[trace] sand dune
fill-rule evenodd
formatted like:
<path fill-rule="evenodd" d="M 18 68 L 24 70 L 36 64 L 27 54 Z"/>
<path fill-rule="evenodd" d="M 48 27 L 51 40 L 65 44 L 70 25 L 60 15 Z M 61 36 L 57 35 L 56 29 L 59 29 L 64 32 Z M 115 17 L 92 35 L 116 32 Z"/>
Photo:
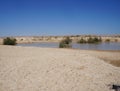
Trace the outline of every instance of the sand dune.
<path fill-rule="evenodd" d="M 103 60 L 102 58 L 110 59 L 111 56 L 112 61 L 113 55 L 118 59 L 114 59 L 115 60 L 119 59 L 120 52 L 113 53 L 111 52 L 87 51 L 83 50 L 59 49 L 55 48 L 45 48 L 25 47 L 4 46 L 1 45 L 0 48 L 0 91 L 114 91 L 110 89 L 110 85 L 113 84 L 120 84 L 120 67 L 117 67 L 110 64 L 104 61 Z"/>

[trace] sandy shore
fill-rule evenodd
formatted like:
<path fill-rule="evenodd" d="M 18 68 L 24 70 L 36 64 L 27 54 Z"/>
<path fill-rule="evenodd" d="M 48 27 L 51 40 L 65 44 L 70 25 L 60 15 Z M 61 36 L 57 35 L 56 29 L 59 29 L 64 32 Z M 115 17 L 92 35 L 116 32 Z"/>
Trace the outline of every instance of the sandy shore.
<path fill-rule="evenodd" d="M 115 91 L 110 89 L 112 84 L 119 84 L 120 86 L 120 69 L 119 65 L 113 63 L 115 62 L 119 63 L 120 61 L 120 52 L 100 51 L 94 51 L 80 50 L 66 49 L 48 48 L 28 47 L 8 46 L 6 46 L 0 45 L 0 91 Z"/>

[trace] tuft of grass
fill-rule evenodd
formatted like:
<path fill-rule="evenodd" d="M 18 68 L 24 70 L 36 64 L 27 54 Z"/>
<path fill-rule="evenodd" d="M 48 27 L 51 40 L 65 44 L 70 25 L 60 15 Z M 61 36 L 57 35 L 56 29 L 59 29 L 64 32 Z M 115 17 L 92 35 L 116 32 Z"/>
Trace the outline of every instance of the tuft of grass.
<path fill-rule="evenodd" d="M 112 60 L 114 61 L 110 61 L 110 65 L 111 64 L 115 66 L 120 67 L 120 60 Z"/>

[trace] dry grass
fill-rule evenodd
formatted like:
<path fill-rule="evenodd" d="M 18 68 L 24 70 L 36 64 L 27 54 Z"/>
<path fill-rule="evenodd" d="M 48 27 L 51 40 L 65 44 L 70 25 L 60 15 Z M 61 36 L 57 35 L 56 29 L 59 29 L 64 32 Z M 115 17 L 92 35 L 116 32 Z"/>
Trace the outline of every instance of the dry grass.
<path fill-rule="evenodd" d="M 104 61 L 113 65 L 113 66 L 120 67 L 120 60 L 111 60 L 103 59 Z"/>
<path fill-rule="evenodd" d="M 110 65 L 111 64 L 115 66 L 120 67 L 120 60 L 112 60 L 114 61 L 110 61 Z"/>

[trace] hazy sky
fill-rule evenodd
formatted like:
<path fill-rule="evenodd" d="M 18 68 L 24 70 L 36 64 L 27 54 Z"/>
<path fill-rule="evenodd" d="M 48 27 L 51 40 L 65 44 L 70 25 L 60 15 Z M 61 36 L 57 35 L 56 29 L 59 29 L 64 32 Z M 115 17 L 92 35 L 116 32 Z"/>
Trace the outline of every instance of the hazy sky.
<path fill-rule="evenodd" d="M 120 0 L 0 0 L 0 36 L 16 36 L 35 35 L 66 35 L 85 34 L 120 34 Z"/>

